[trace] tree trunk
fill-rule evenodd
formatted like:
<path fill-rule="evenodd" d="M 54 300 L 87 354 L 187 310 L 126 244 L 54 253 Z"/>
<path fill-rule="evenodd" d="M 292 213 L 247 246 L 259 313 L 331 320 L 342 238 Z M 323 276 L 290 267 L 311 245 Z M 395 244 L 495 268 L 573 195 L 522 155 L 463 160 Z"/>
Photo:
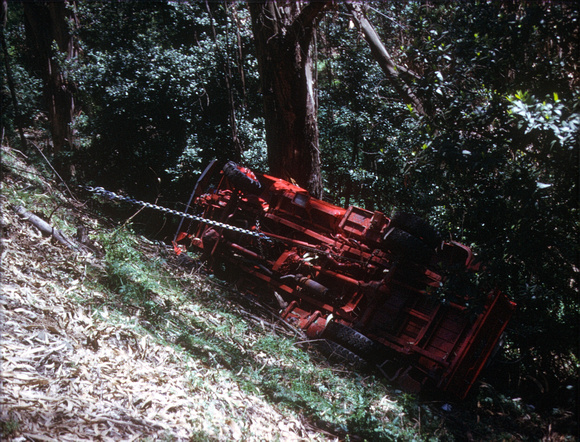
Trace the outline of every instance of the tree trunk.
<path fill-rule="evenodd" d="M 9 54 L 5 34 L 5 30 L 7 18 L 7 0 L 2 0 L 0 24 L 1 22 L 1 34 L 0 36 L 7 81 L 11 95 L 14 111 L 14 122 L 19 132 L 21 143 L 21 148 L 25 151 L 27 147 L 26 139 L 23 131 L 21 117 L 12 72 L 10 64 Z M 1 136 L 0 141 L 1 143 L 3 140 L 3 136 Z"/>
<path fill-rule="evenodd" d="M 250 9 L 260 75 L 264 107 L 269 170 L 272 175 L 290 180 L 307 189 L 313 196 L 321 197 L 323 189 L 322 185 L 317 118 L 317 106 L 313 60 L 313 41 L 316 25 L 327 2 L 278 2 L 270 0 L 264 2 L 250 2 Z"/>
<path fill-rule="evenodd" d="M 74 1 L 69 0 L 58 2 L 23 2 L 26 20 L 26 35 L 35 51 L 37 67 L 44 81 L 44 98 L 48 107 L 49 121 L 54 151 L 58 152 L 64 147 L 72 147 L 74 143 L 73 131 L 71 125 L 76 114 L 74 95 L 74 85 L 70 83 L 58 60 L 58 54 L 52 49 L 55 42 L 58 49 L 67 60 L 76 57 L 78 50 L 69 28 L 69 21 L 75 22 L 75 17 L 69 5 L 74 5 Z"/>

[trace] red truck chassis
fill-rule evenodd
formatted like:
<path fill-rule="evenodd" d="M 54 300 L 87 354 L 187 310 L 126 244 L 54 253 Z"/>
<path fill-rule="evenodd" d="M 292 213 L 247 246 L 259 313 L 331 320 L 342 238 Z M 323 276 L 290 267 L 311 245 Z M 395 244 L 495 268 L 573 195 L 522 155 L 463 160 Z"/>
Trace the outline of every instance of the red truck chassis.
<path fill-rule="evenodd" d="M 496 347 L 516 305 L 498 290 L 478 295 L 456 283 L 478 267 L 469 248 L 454 241 L 442 241 L 438 233 L 422 219 L 406 213 L 397 213 L 389 218 L 385 214 L 352 206 L 345 209 L 311 197 L 307 191 L 284 180 L 263 174 L 255 174 L 231 162 L 225 165 L 216 188 L 209 186 L 218 166 L 214 160 L 198 180 L 187 209 L 203 218 L 221 222 L 236 229 L 215 227 L 202 222 L 191 222 L 188 228 L 181 224 L 175 239 L 201 249 L 203 257 L 215 271 L 226 266 L 230 277 L 236 269 L 237 284 L 241 289 L 263 297 L 267 295 L 279 302 L 282 318 L 304 331 L 310 339 L 330 341 L 333 349 L 341 354 L 361 358 L 377 366 L 390 380 L 409 392 L 419 392 L 425 387 L 433 387 L 461 399 L 465 397 Z"/>

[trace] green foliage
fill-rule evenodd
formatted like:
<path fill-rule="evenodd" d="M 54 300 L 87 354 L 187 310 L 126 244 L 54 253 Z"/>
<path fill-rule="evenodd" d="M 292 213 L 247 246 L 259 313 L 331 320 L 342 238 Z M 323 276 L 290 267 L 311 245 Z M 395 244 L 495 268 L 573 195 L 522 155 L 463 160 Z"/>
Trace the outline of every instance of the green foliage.
<path fill-rule="evenodd" d="M 405 163 L 404 153 L 407 145 L 413 137 L 414 125 L 407 109 L 394 92 L 384 81 L 382 73 L 370 56 L 365 41 L 352 41 L 353 31 L 344 30 L 346 23 L 332 15 L 324 18 L 319 30 L 325 46 L 321 48 L 319 56 L 319 112 L 322 154 L 326 188 L 326 198 L 340 205 L 363 205 L 370 209 L 384 210 L 397 204 L 397 195 L 401 190 L 399 174 Z"/>
<path fill-rule="evenodd" d="M 568 359 L 569 349 L 576 353 L 579 272 L 577 266 L 579 225 L 578 220 L 578 91 L 567 67 L 569 50 L 577 43 L 567 40 L 563 43 L 555 30 L 568 27 L 565 14 L 570 13 L 570 20 L 577 21 L 578 9 L 569 5 L 556 5 L 552 8 L 531 7 L 526 9 L 500 4 L 471 4 L 458 10 L 446 6 L 430 10 L 418 7 L 411 22 L 419 34 L 407 51 L 407 56 L 414 69 L 423 71 L 426 81 L 421 92 L 435 113 L 429 117 L 428 146 L 408 159 L 409 206 L 428 207 L 438 227 L 463 241 L 475 244 L 487 267 L 481 279 L 482 287 L 498 286 L 519 303 L 518 313 L 512 324 L 514 344 L 524 353 L 525 364 L 535 375 L 540 372 L 558 382 L 577 376 L 578 366 L 564 371 L 553 355 Z M 562 43 L 562 50 L 545 50 L 545 41 Z M 529 92 L 513 93 L 524 85 Z M 444 29 L 438 23 L 454 23 Z M 533 97 L 548 96 L 543 102 Z"/>
<path fill-rule="evenodd" d="M 141 3 L 117 3 L 110 5 L 87 3 L 79 6 L 79 38 L 84 50 L 84 57 L 71 74 L 78 86 L 84 110 L 90 117 L 81 128 L 90 141 L 87 149 L 80 152 L 76 161 L 82 165 L 85 178 L 110 186 L 122 186 L 136 196 L 154 198 L 164 189 L 180 192 L 171 181 L 191 186 L 211 158 L 226 160 L 238 156 L 231 141 L 231 124 L 228 111 L 230 107 L 224 67 L 234 63 L 228 59 L 235 50 L 231 20 L 244 16 L 245 11 L 237 6 L 225 7 L 212 3 L 212 18 L 202 3 L 171 3 L 159 2 L 154 7 Z M 257 101 L 252 102 L 247 97 L 256 97 L 243 88 L 257 86 L 255 63 L 244 58 L 237 60 L 239 72 L 245 74 L 243 83 L 238 75 L 230 79 L 232 92 L 236 101 L 242 144 L 255 149 L 254 157 L 263 141 L 263 124 L 256 113 Z M 249 44 L 249 31 L 240 32 L 240 49 Z M 214 41 L 212 22 L 217 35 Z"/>
<path fill-rule="evenodd" d="M 13 78 L 21 120 L 20 122 L 15 121 L 15 111 L 7 79 L 6 65 L 4 53 L 2 50 L 0 71 L 2 72 L 1 111 L 0 121 L 8 136 L 14 136 L 17 128 L 17 123 L 24 127 L 35 126 L 40 122 L 45 123 L 45 118 L 41 113 L 42 82 L 35 73 L 27 64 L 23 49 L 25 45 L 23 16 L 21 6 L 17 4 L 11 4 L 6 27 L 3 30 L 9 57 L 8 61 Z"/>
<path fill-rule="evenodd" d="M 517 119 L 517 127 L 526 135 L 534 132 L 534 136 L 541 139 L 545 138 L 549 140 L 551 152 L 557 149 L 567 149 L 571 151 L 575 148 L 580 127 L 580 109 L 572 110 L 570 105 L 559 99 L 557 92 L 553 93 L 553 103 L 549 102 L 552 98 L 548 96 L 542 103 L 527 92 L 518 92 L 514 95 L 507 98 L 511 105 L 508 112 Z M 572 105 L 578 107 L 579 97 L 574 97 Z"/>
<path fill-rule="evenodd" d="M 578 376 L 578 365 L 572 362 L 577 354 L 578 306 L 578 175 L 579 82 L 573 66 L 578 54 L 578 7 L 569 3 L 519 5 L 506 2 L 428 5 L 412 1 L 386 5 L 373 2 L 368 15 L 395 61 L 410 71 L 400 73 L 423 102 L 428 115 L 420 117 L 409 111 L 387 83 L 361 38 L 355 40 L 343 21 L 328 15 L 319 27 L 321 45 L 319 64 L 321 135 L 328 195 L 339 204 L 358 204 L 390 213 L 393 207 L 424 215 L 446 236 L 473 245 L 487 267 L 473 280 L 482 291 L 498 286 L 518 302 L 518 312 L 510 327 L 511 349 L 517 348 L 526 369 L 515 376 L 545 374 L 553 385 Z"/>
<path fill-rule="evenodd" d="M 0 421 L 0 435 L 4 438 L 8 438 L 14 435 L 18 434 L 19 429 L 21 425 L 19 421 L 12 419 L 9 419 Z"/>
<path fill-rule="evenodd" d="M 17 86 L 16 91 L 19 112 L 22 119 L 20 123 L 24 126 L 34 126 L 39 120 L 44 121 L 39 110 L 39 104 L 42 88 L 42 81 L 32 75 L 19 64 L 15 64 L 11 69 L 14 81 Z M 1 120 L 3 127 L 7 127 L 14 130 L 16 122 L 14 120 L 15 116 L 12 99 L 10 93 L 7 82 L 3 82 L 2 95 L 2 111 Z"/>

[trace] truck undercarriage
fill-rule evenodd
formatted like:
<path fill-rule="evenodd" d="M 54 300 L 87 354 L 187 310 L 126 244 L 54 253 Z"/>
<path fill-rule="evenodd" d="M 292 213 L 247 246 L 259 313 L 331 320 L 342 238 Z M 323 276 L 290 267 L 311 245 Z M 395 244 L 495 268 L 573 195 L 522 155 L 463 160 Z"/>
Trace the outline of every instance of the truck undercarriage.
<path fill-rule="evenodd" d="M 432 387 L 459 398 L 466 396 L 497 345 L 516 306 L 499 290 L 476 294 L 471 286 L 460 282 L 479 268 L 469 247 L 453 241 L 443 241 L 438 232 L 422 219 L 408 213 L 396 213 L 389 217 L 382 213 L 352 206 L 345 209 L 311 197 L 307 191 L 286 181 L 264 174 L 254 173 L 231 162 L 226 164 L 220 174 L 215 160 L 204 171 L 192 194 L 186 210 L 202 219 L 213 220 L 213 224 L 197 221 L 181 222 L 175 240 L 175 248 L 190 246 L 202 251 L 202 257 L 216 272 L 220 270 L 236 281 L 241 290 L 277 300 L 281 317 L 303 331 L 312 340 L 325 340 L 335 352 L 366 361 L 375 366 L 393 382 L 410 392 L 418 392 L 427 387 Z"/>

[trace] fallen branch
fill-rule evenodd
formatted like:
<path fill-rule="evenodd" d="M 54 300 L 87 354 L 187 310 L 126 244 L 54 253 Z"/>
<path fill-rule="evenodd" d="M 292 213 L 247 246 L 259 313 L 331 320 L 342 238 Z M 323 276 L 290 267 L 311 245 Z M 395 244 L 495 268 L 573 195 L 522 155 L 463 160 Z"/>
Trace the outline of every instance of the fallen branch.
<path fill-rule="evenodd" d="M 43 234 L 49 235 L 68 248 L 75 251 L 88 252 L 88 249 L 83 245 L 69 238 L 62 232 L 51 225 L 39 217 L 28 211 L 23 206 L 17 206 L 12 208 L 21 218 L 29 222 L 40 230 Z"/>

